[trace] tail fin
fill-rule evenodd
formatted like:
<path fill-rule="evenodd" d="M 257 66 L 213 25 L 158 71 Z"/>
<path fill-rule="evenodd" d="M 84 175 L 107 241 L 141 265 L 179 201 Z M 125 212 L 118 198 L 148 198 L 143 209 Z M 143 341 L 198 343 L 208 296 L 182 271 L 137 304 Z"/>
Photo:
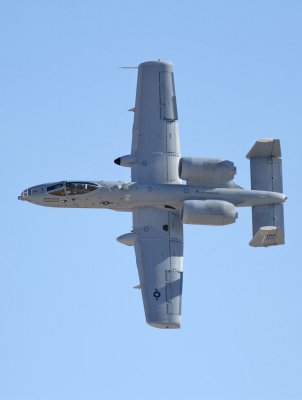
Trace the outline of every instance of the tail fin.
<path fill-rule="evenodd" d="M 251 178 L 251 190 L 258 190 L 278 192 L 282 193 L 283 189 L 282 178 L 282 167 L 280 139 L 259 139 L 254 145 L 246 156 L 250 160 Z M 251 246 L 259 247 L 284 244 L 284 225 L 283 204 L 274 205 L 256 206 L 252 207 L 253 235 L 254 236 L 250 243 Z"/>

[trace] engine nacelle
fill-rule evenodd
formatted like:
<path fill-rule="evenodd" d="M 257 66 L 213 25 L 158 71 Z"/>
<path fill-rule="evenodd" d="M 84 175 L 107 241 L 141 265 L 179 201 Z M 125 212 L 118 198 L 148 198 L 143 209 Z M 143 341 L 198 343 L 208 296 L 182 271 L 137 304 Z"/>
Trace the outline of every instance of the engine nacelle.
<path fill-rule="evenodd" d="M 231 224 L 235 222 L 238 216 L 238 214 L 235 206 L 229 202 L 218 200 L 187 200 L 183 202 L 181 209 L 181 222 L 185 224 L 209 225 L 218 226 L 224 225 Z"/>
<path fill-rule="evenodd" d="M 227 183 L 232 181 L 236 173 L 236 168 L 233 162 L 226 160 L 220 159 L 204 158 L 200 158 L 184 157 L 180 159 L 179 166 L 179 177 L 184 180 L 186 180 L 189 185 L 198 185 L 210 187 L 223 187 L 227 186 Z"/>

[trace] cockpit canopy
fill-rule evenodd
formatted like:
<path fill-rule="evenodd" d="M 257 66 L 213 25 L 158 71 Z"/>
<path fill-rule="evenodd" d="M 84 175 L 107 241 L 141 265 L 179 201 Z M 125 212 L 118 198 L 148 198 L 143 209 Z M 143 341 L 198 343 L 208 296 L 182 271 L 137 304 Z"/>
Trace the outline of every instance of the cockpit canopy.
<path fill-rule="evenodd" d="M 95 190 L 101 186 L 97 184 L 92 182 L 60 182 L 53 185 L 47 187 L 47 192 L 52 195 L 60 196 L 73 195 L 77 195 L 86 194 L 90 192 Z"/>

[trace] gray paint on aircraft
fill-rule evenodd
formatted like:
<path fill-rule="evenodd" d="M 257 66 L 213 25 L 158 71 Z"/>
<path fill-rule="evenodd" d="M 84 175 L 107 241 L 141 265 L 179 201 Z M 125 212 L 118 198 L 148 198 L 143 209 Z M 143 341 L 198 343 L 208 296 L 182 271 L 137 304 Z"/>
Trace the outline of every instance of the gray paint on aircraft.
<path fill-rule="evenodd" d="M 100 208 L 132 212 L 133 218 L 133 230 L 116 238 L 119 242 L 130 246 L 134 246 L 140 283 L 134 287 L 141 289 L 147 323 L 156 328 L 179 328 L 181 323 L 181 312 L 183 269 L 183 223 L 206 225 L 223 225 L 235 222 L 237 217 L 236 207 L 252 207 L 253 237 L 249 245 L 256 247 L 265 247 L 284 243 L 284 226 L 283 203 L 287 198 L 282 192 L 281 146 L 278 139 L 258 139 L 247 156 L 251 165 L 251 190 L 244 189 L 236 185 L 233 179 L 236 173 L 235 165 L 229 160 L 181 157 L 173 67 L 170 62 L 153 61 L 139 64 L 135 107 L 131 109 L 134 113 L 131 154 L 117 158 L 113 161 L 118 165 L 131 168 L 132 182 L 92 181 L 63 181 L 34 186 L 23 191 L 19 199 L 43 206 L 73 208 Z"/>

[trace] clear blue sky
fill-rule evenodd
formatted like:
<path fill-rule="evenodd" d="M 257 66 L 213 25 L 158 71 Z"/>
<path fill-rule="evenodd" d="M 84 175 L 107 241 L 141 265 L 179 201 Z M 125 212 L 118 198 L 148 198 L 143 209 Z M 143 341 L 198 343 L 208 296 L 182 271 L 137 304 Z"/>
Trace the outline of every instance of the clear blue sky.
<path fill-rule="evenodd" d="M 302 400 L 302 320 L 301 203 L 302 5 L 300 1 L 132 1 L 58 1 L 4 1 L 0 1 L 0 99 L 1 205 L 0 320 L 0 400 L 94 400 L 98 399 L 191 400 Z M 274 137 L 281 139 L 283 154 L 284 190 L 289 198 L 286 204 L 286 246 L 255 250 L 247 245 L 251 237 L 251 210 L 241 208 L 237 224 L 221 228 L 185 226 L 185 264 L 182 329 L 175 331 L 156 330 L 145 324 L 140 291 L 131 289 L 138 281 L 133 249 L 119 244 L 114 238 L 131 230 L 131 215 L 99 210 L 67 210 L 49 209 L 18 202 L 17 197 L 23 189 L 36 184 L 64 179 L 129 179 L 131 172 L 112 163 L 116 157 L 130 153 L 133 114 L 126 111 L 135 104 L 136 70 L 120 70 L 117 66 L 136 66 L 141 62 L 156 59 L 171 60 L 174 64 L 183 155 L 226 157 L 236 163 L 238 184 L 250 188 L 249 163 L 244 157 L 257 138 Z"/>

